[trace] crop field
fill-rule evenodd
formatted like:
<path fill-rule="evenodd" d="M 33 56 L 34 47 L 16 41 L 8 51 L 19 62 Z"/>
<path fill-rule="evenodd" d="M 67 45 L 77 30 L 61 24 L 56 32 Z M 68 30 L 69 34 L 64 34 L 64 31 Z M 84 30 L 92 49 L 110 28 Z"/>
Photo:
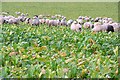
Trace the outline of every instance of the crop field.
<path fill-rule="evenodd" d="M 18 25 L 6 24 L 4 24 L 0 26 L 2 30 L 0 30 L 0 62 L 0 67 L 1 71 L 0 76 L 1 78 L 5 77 L 6 78 L 118 78 L 120 75 L 118 72 L 118 66 L 120 66 L 118 62 L 118 45 L 120 41 L 118 38 L 118 33 L 116 32 L 108 32 L 110 33 L 104 32 L 92 32 L 91 30 L 83 28 L 82 32 L 76 32 L 71 30 L 70 27 L 60 26 L 56 26 L 58 27 L 52 26 L 50 27 L 44 24 L 42 24 L 39 26 L 31 26 L 27 24 L 22 23 Z M 28 17 L 33 17 L 33 15 L 46 14 L 52 14 L 50 15 L 60 14 L 64 15 L 68 19 L 75 19 L 79 17 L 77 16 L 90 16 L 94 18 L 97 17 L 110 17 L 114 19 L 112 20 L 118 21 L 118 3 L 76 3 L 43 3 L 39 3 L 25 2 L 27 3 L 19 2 L 14 2 L 16 3 L 11 2 L 7 3 L 8 2 L 4 2 L 3 4 L 2 2 L 2 11 L 8 12 L 13 15 L 16 16 L 15 12 L 18 11 L 29 14 Z"/>

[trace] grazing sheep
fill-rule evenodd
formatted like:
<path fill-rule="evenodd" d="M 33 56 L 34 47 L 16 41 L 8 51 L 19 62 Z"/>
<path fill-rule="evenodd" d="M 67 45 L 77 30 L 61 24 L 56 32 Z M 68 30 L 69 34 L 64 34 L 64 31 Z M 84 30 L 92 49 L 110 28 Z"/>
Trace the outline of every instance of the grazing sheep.
<path fill-rule="evenodd" d="M 45 22 L 45 24 L 49 25 L 49 19 L 46 19 Z"/>
<path fill-rule="evenodd" d="M 82 28 L 82 26 L 78 23 L 76 22 L 78 21 L 74 21 L 71 25 L 71 30 L 79 32 L 81 32 Z"/>
<path fill-rule="evenodd" d="M 73 22 L 73 20 L 71 19 L 67 21 L 67 26 L 70 26 Z"/>
<path fill-rule="evenodd" d="M 29 24 L 29 22 L 31 18 L 26 18 L 25 23 L 25 24 Z"/>
<path fill-rule="evenodd" d="M 15 12 L 16 15 L 20 15 L 22 13 L 20 12 Z"/>
<path fill-rule="evenodd" d="M 91 18 L 91 22 L 94 22 L 94 18 Z"/>
<path fill-rule="evenodd" d="M 20 15 L 22 16 L 18 16 L 18 19 L 22 22 L 24 22 L 25 21 L 27 17 L 23 14 Z"/>
<path fill-rule="evenodd" d="M 8 21 L 9 24 L 19 24 L 19 19 L 14 17 L 15 18 L 10 18 Z"/>
<path fill-rule="evenodd" d="M 108 21 L 113 21 L 112 18 L 107 18 Z"/>
<path fill-rule="evenodd" d="M 59 21 L 57 20 L 49 20 L 49 27 L 52 26 L 58 26 L 59 25 Z"/>
<path fill-rule="evenodd" d="M 41 24 L 45 24 L 46 20 L 44 17 L 43 19 L 39 19 L 39 21 Z"/>
<path fill-rule="evenodd" d="M 85 22 L 83 26 L 85 28 L 92 28 L 93 24 L 90 22 Z"/>
<path fill-rule="evenodd" d="M 67 26 L 67 22 L 65 21 L 61 21 L 60 24 L 62 26 Z"/>
<path fill-rule="evenodd" d="M 103 23 L 108 23 L 110 21 L 106 20 L 103 20 Z"/>
<path fill-rule="evenodd" d="M 95 19 L 94 22 L 99 22 L 99 19 Z"/>
<path fill-rule="evenodd" d="M 21 13 L 21 16 L 25 16 L 25 14 L 23 13 Z"/>
<path fill-rule="evenodd" d="M 14 18 L 13 23 L 14 24 L 19 24 L 19 19 L 18 18 Z"/>
<path fill-rule="evenodd" d="M 91 19 L 89 17 L 85 17 L 85 21 L 89 22 L 88 21 Z"/>
<path fill-rule="evenodd" d="M 84 23 L 83 19 L 77 19 L 77 22 L 82 25 L 84 24 Z"/>
<path fill-rule="evenodd" d="M 37 16 L 33 17 L 33 18 L 31 22 L 32 27 L 33 25 L 38 26 L 39 26 L 40 22 L 38 17 Z"/>
<path fill-rule="evenodd" d="M 4 16 L 5 23 L 8 23 L 9 19 L 14 18 L 14 17 L 10 15 L 8 16 Z"/>
<path fill-rule="evenodd" d="M 79 16 L 78 19 L 82 19 L 82 16 Z"/>
<path fill-rule="evenodd" d="M 114 27 L 111 25 L 107 23 L 101 24 L 100 22 L 96 22 L 95 24 L 94 22 L 94 28 L 91 30 L 97 32 L 102 31 L 104 31 L 107 32 L 105 31 L 110 32 L 108 31 L 114 32 Z"/>
<path fill-rule="evenodd" d="M 102 23 L 102 21 L 103 20 L 99 19 L 98 22 Z"/>
<path fill-rule="evenodd" d="M 110 24 L 111 24 L 114 22 L 112 21 L 107 22 Z"/>
<path fill-rule="evenodd" d="M 53 26 L 54 22 L 54 20 L 49 20 L 49 25 L 48 23 L 49 28 L 51 26 Z"/>
<path fill-rule="evenodd" d="M 61 20 L 60 25 L 63 26 L 67 26 L 67 24 L 66 17 L 65 17 Z"/>
<path fill-rule="evenodd" d="M 92 31 L 97 32 L 102 31 L 102 27 L 100 22 L 96 22 L 95 24 L 94 22 L 94 29 L 93 27 Z"/>
<path fill-rule="evenodd" d="M 60 24 L 61 20 L 59 19 L 56 20 L 58 26 L 60 26 Z"/>
<path fill-rule="evenodd" d="M 115 32 L 116 32 L 120 31 L 120 23 L 115 22 L 111 24 L 109 24 L 113 26 Z"/>
<path fill-rule="evenodd" d="M 41 19 L 43 18 L 43 15 L 39 15 L 38 18 Z"/>

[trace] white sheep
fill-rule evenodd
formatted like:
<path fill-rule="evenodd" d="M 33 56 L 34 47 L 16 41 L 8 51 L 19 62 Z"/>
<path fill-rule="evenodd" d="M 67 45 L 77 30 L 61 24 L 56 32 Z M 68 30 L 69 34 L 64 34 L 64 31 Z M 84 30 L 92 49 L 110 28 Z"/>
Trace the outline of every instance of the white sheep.
<path fill-rule="evenodd" d="M 34 16 L 31 22 L 32 27 L 33 25 L 38 26 L 39 26 L 40 22 L 38 17 L 35 16 L 35 18 Z"/>
<path fill-rule="evenodd" d="M 77 22 L 82 25 L 83 23 L 84 25 L 84 23 L 83 19 L 76 19 Z"/>
<path fill-rule="evenodd" d="M 20 15 L 22 13 L 20 12 L 15 12 L 16 15 Z"/>
<path fill-rule="evenodd" d="M 24 22 L 25 21 L 27 17 L 23 14 L 20 15 L 22 16 L 18 16 L 18 19 L 22 22 Z"/>
<path fill-rule="evenodd" d="M 39 21 L 41 24 L 45 24 L 46 20 L 45 18 L 41 18 L 43 19 L 39 19 Z"/>
<path fill-rule="evenodd" d="M 76 22 L 78 21 L 74 21 L 71 25 L 71 30 L 79 32 L 81 32 L 82 28 L 82 26 L 78 23 Z"/>
<path fill-rule="evenodd" d="M 115 22 L 111 24 L 109 24 L 113 26 L 115 32 L 116 32 L 120 31 L 120 23 Z"/>
<path fill-rule="evenodd" d="M 29 22 L 31 18 L 26 18 L 25 23 L 25 24 L 29 24 Z"/>
<path fill-rule="evenodd" d="M 97 32 L 104 30 L 103 29 L 103 28 L 100 22 L 96 22 L 95 24 L 94 22 L 94 29 L 93 27 L 92 31 Z"/>
<path fill-rule="evenodd" d="M 45 24 L 49 25 L 49 19 L 46 19 L 45 22 Z"/>
<path fill-rule="evenodd" d="M 49 27 L 52 26 L 58 26 L 59 22 L 56 20 L 49 20 Z"/>
<path fill-rule="evenodd" d="M 67 21 L 67 26 L 70 26 L 73 22 L 73 20 L 71 19 Z"/>
<path fill-rule="evenodd" d="M 41 19 L 43 18 L 43 15 L 39 15 L 38 18 Z"/>
<path fill-rule="evenodd" d="M 65 17 L 61 20 L 60 25 L 63 26 L 67 26 L 67 24 L 66 17 Z"/>
<path fill-rule="evenodd" d="M 84 28 L 92 28 L 93 25 L 92 22 L 85 22 L 83 25 Z"/>
<path fill-rule="evenodd" d="M 107 23 L 101 24 L 100 22 L 96 22 L 95 24 L 94 22 L 94 28 L 91 30 L 97 32 L 103 31 L 106 32 L 107 30 L 107 32 L 111 31 L 114 32 L 114 30 L 113 26 Z"/>
<path fill-rule="evenodd" d="M 14 17 L 12 19 L 11 17 L 8 21 L 9 24 L 19 24 L 19 19 Z"/>

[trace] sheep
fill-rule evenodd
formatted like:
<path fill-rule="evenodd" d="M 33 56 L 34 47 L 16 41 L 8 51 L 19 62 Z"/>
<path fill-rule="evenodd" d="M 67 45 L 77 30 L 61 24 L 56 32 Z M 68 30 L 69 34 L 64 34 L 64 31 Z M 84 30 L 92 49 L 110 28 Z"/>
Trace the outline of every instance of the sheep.
<path fill-rule="evenodd" d="M 120 23 L 115 22 L 111 24 L 109 24 L 113 26 L 115 32 L 116 32 L 120 31 Z"/>
<path fill-rule="evenodd" d="M 20 15 L 22 13 L 20 12 L 15 12 L 16 15 Z"/>
<path fill-rule="evenodd" d="M 100 22 L 96 22 L 95 24 L 94 22 L 94 29 L 93 27 L 92 31 L 97 32 L 102 31 L 102 27 Z"/>
<path fill-rule="evenodd" d="M 45 22 L 45 24 L 49 25 L 49 19 L 46 19 Z"/>
<path fill-rule="evenodd" d="M 50 18 L 50 14 L 49 14 L 45 16 L 48 18 Z"/>
<path fill-rule="evenodd" d="M 60 18 L 62 16 L 59 14 L 54 15 L 57 17 L 55 18 Z"/>
<path fill-rule="evenodd" d="M 94 22 L 94 18 L 91 18 L 91 22 Z"/>
<path fill-rule="evenodd" d="M 107 20 L 103 20 L 103 23 L 109 23 L 109 21 Z"/>
<path fill-rule="evenodd" d="M 43 15 L 39 15 L 38 18 L 41 19 L 43 18 Z"/>
<path fill-rule="evenodd" d="M 89 22 L 88 21 L 91 19 L 89 17 L 85 17 L 85 21 Z"/>
<path fill-rule="evenodd" d="M 101 24 L 100 22 L 96 22 L 95 24 L 94 22 L 94 28 L 91 30 L 97 32 L 103 31 L 106 32 L 107 31 L 108 32 L 112 31 L 110 32 L 114 32 L 114 27 L 111 25 L 107 23 Z"/>
<path fill-rule="evenodd" d="M 19 24 L 19 19 L 14 17 L 12 19 L 11 17 L 8 21 L 9 24 Z"/>
<path fill-rule="evenodd" d="M 82 16 L 79 16 L 78 19 L 82 19 Z"/>
<path fill-rule="evenodd" d="M 111 24 L 114 22 L 112 21 L 107 22 L 110 24 Z"/>
<path fill-rule="evenodd" d="M 70 26 L 73 22 L 73 20 L 71 19 L 67 21 L 67 26 Z"/>
<path fill-rule="evenodd" d="M 83 19 L 77 19 L 77 22 L 82 25 L 84 24 L 84 23 Z"/>
<path fill-rule="evenodd" d="M 48 25 L 49 27 L 53 25 L 54 24 L 54 20 L 49 20 L 49 24 Z"/>
<path fill-rule="evenodd" d="M 52 26 L 58 26 L 59 25 L 59 21 L 57 20 L 49 20 L 49 27 Z"/>
<path fill-rule="evenodd" d="M 14 18 L 14 17 L 10 15 L 8 16 L 4 16 L 5 23 L 8 23 L 9 21 L 9 19 Z"/>
<path fill-rule="evenodd" d="M 29 22 L 31 18 L 26 18 L 25 23 L 25 24 L 29 24 Z"/>
<path fill-rule="evenodd" d="M 33 18 L 31 22 L 32 27 L 33 25 L 38 26 L 39 26 L 40 22 L 38 16 L 37 16 L 33 17 Z"/>
<path fill-rule="evenodd" d="M 60 25 L 63 26 L 67 26 L 66 17 L 65 17 L 61 20 Z"/>
<path fill-rule="evenodd" d="M 46 20 L 44 17 L 43 19 L 39 19 L 39 21 L 41 24 L 45 24 Z"/>
<path fill-rule="evenodd" d="M 60 24 L 61 20 L 59 19 L 56 20 L 58 26 L 60 26 Z"/>
<path fill-rule="evenodd" d="M 76 22 L 78 21 L 74 21 L 71 25 L 71 30 L 79 32 L 81 32 L 82 28 L 82 26 L 78 23 Z"/>
<path fill-rule="evenodd" d="M 22 16 L 18 16 L 18 19 L 22 22 L 24 22 L 25 21 L 27 17 L 23 14 L 20 15 Z"/>
<path fill-rule="evenodd" d="M 14 18 L 13 20 L 13 24 L 19 24 L 19 19 L 18 18 Z"/>
<path fill-rule="evenodd" d="M 113 21 L 112 18 L 107 18 L 108 21 Z"/>
<path fill-rule="evenodd" d="M 84 28 L 92 28 L 93 26 L 94 25 L 90 22 L 85 22 L 83 25 Z"/>
<path fill-rule="evenodd" d="M 67 22 L 65 21 L 61 21 L 60 24 L 62 26 L 67 26 Z"/>

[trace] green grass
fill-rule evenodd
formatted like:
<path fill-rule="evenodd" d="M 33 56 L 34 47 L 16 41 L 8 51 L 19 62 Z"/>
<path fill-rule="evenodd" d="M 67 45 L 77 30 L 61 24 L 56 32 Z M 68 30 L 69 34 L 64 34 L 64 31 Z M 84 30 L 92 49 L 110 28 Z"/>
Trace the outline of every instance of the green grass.
<path fill-rule="evenodd" d="M 0 37 L 1 44 L 2 46 L 0 50 L 0 63 L 2 70 L 0 74 L 1 77 L 27 78 L 35 77 L 46 78 L 63 78 L 67 77 L 72 78 L 106 78 L 106 75 L 108 75 L 112 78 L 118 78 L 119 76 L 117 70 L 118 66 L 118 62 L 117 58 L 118 54 L 118 46 L 115 44 L 119 43 L 119 41 L 118 36 L 116 32 L 112 33 L 108 33 L 102 32 L 96 33 L 96 34 L 87 29 L 83 29 L 83 32 L 79 33 L 70 30 L 70 29 L 71 28 L 62 26 L 56 27 L 49 27 L 45 25 L 41 25 L 38 27 L 27 25 L 25 24 L 15 25 L 3 24 L 5 25 L 1 26 L 2 30 Z M 2 6 L 3 11 L 7 11 L 14 15 L 15 10 L 16 11 L 27 12 L 32 16 L 34 15 L 32 14 L 54 14 L 59 13 L 66 16 L 68 18 L 76 19 L 79 15 L 88 15 L 93 17 L 100 16 L 106 16 L 111 17 L 116 20 L 117 20 L 116 5 L 118 3 L 86 3 L 87 6 L 85 6 L 85 3 L 61 3 L 63 4 L 57 3 L 28 3 L 30 4 L 24 3 L 3 3 L 3 8 Z M 112 5 L 110 8 L 108 6 Z M 54 7 L 57 6 L 56 8 Z M 77 7 L 80 6 L 79 8 Z"/>
<path fill-rule="evenodd" d="M 103 2 L 90 2 L 86 3 L 82 2 L 81 3 L 77 2 L 79 3 L 75 2 L 74 3 L 70 2 L 60 2 L 62 3 L 58 2 L 57 3 L 55 2 L 44 2 L 38 3 L 40 2 L 25 2 L 27 3 L 19 2 L 20 3 L 16 2 L 17 3 L 10 2 L 6 3 L 8 2 L 4 3 L 2 3 L 2 9 L 3 11 L 7 11 L 11 13 L 9 14 L 15 14 L 16 11 L 19 11 L 24 13 L 28 12 L 30 15 L 31 16 L 32 16 L 36 14 L 49 14 L 53 15 L 57 14 L 61 14 L 67 17 L 67 18 L 71 18 L 74 19 L 78 18 L 79 15 L 84 16 L 99 17 L 99 16 L 102 17 L 110 17 L 114 19 L 116 21 L 118 21 L 118 3 L 106 2 L 107 3 Z"/>

